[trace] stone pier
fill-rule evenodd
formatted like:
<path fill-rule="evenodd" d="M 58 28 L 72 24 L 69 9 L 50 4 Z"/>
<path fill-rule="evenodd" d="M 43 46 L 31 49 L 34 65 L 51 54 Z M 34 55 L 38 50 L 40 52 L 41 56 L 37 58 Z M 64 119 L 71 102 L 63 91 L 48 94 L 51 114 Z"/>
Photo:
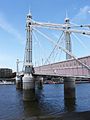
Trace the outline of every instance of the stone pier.
<path fill-rule="evenodd" d="M 38 83 L 37 81 L 37 85 L 38 89 L 42 89 L 43 87 L 43 77 L 42 76 L 38 76 L 37 79 Z"/>
<path fill-rule="evenodd" d="M 22 76 L 17 75 L 16 78 L 16 89 L 22 89 Z"/>
<path fill-rule="evenodd" d="M 36 99 L 35 96 L 35 84 L 34 79 L 32 75 L 33 74 L 25 74 L 23 78 L 23 100 L 26 101 L 34 101 Z"/>
<path fill-rule="evenodd" d="M 76 97 L 75 92 L 75 79 L 77 78 L 71 77 L 64 77 L 64 98 L 67 99 L 71 99 Z"/>

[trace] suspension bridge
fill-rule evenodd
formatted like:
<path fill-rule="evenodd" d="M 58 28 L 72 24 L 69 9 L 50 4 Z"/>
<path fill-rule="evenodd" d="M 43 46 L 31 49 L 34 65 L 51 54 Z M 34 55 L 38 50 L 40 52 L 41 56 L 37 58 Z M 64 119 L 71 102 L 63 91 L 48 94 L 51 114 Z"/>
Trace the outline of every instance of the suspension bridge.
<path fill-rule="evenodd" d="M 70 23 L 70 19 L 66 17 L 65 20 L 64 24 L 59 24 L 53 23 L 47 22 L 49 23 L 33 21 L 31 13 L 29 11 L 29 14 L 27 14 L 26 25 L 26 42 L 24 60 L 24 64 L 23 68 L 24 68 L 22 72 L 19 72 L 18 67 L 18 66 L 21 61 L 17 60 L 17 66 L 16 83 L 16 87 L 19 88 L 20 88 L 22 84 L 23 92 L 23 99 L 27 101 L 28 100 L 33 100 L 35 95 L 30 95 L 30 93 L 33 94 L 33 92 L 35 92 L 36 81 L 38 81 L 38 85 L 42 87 L 43 81 L 46 76 L 63 77 L 64 81 L 64 94 L 65 98 L 74 98 L 75 96 L 75 79 L 78 78 L 82 78 L 89 79 L 90 77 L 90 56 L 87 56 L 82 58 L 78 58 L 72 53 L 71 34 L 76 33 L 81 34 L 86 36 L 90 35 L 90 29 L 89 31 L 90 25 L 75 25 Z M 37 40 L 37 38 L 34 32 L 36 32 L 42 36 L 50 42 L 54 47 L 53 49 L 46 60 L 42 60 L 42 65 L 38 66 L 33 66 L 33 61 L 32 57 L 33 51 L 32 47 L 33 45 L 33 35 Z M 49 58 L 50 60 L 50 58 L 56 49 L 63 51 L 66 55 L 66 60 L 59 62 L 61 61 L 54 63 L 50 63 Z M 38 28 L 43 29 L 43 28 L 47 30 L 62 31 L 62 33 L 58 41 L 56 41 L 52 38 L 40 31 Z M 62 47 L 60 42 L 63 38 L 65 41 L 65 47 Z M 89 29 L 86 29 L 87 27 Z M 78 37 L 76 36 L 75 36 L 76 38 Z M 84 27 L 85 29 L 83 29 Z M 29 94 L 28 92 L 29 90 Z M 78 29 L 79 28 L 81 29 Z M 44 64 L 43 62 L 44 61 Z"/>

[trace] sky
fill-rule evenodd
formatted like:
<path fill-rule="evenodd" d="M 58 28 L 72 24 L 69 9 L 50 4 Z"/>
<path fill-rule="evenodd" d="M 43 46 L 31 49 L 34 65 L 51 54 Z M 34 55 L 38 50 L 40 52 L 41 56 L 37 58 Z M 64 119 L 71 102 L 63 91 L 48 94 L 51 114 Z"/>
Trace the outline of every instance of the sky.
<path fill-rule="evenodd" d="M 28 13 L 29 9 L 30 9 L 32 14 L 33 20 L 37 21 L 46 22 L 50 22 L 63 24 L 66 16 L 66 10 L 68 15 L 72 23 L 79 24 L 90 24 L 90 0 L 45 0 L 0 0 L 0 68 L 4 67 L 5 68 L 10 68 L 16 71 L 16 60 L 17 58 L 23 61 L 24 57 L 25 46 L 26 38 L 26 33 L 25 29 L 26 23 L 26 17 Z M 55 46 L 49 45 L 47 44 L 49 44 L 47 40 L 45 44 L 45 38 L 41 37 L 35 33 L 37 37 L 34 36 L 33 41 L 34 41 L 33 46 L 36 48 L 33 48 L 34 53 L 33 58 L 33 64 L 40 64 L 42 59 L 42 60 L 48 57 L 52 49 Z M 90 55 L 90 46 L 89 48 L 90 42 L 90 37 L 85 37 L 75 34 L 77 35 L 72 35 L 73 43 L 72 41 L 73 52 L 77 57 L 81 57 L 83 56 Z M 60 36 L 60 34 L 54 31 L 50 32 L 48 30 L 48 32 L 53 38 L 58 39 Z M 39 40 L 39 42 L 37 40 L 35 42 L 35 38 L 38 38 Z M 36 46 L 37 44 L 38 42 L 40 46 Z M 59 60 L 60 58 L 60 54 L 58 58 Z M 46 48 L 42 47 L 45 46 L 46 46 Z M 39 58 L 40 56 L 43 58 Z M 22 63 L 20 63 L 21 65 L 22 67 Z M 40 49 L 40 50 L 37 49 L 41 48 Z M 78 40 L 75 39 L 77 38 Z M 82 43 L 82 48 L 81 46 Z M 78 38 L 79 36 L 79 40 Z"/>

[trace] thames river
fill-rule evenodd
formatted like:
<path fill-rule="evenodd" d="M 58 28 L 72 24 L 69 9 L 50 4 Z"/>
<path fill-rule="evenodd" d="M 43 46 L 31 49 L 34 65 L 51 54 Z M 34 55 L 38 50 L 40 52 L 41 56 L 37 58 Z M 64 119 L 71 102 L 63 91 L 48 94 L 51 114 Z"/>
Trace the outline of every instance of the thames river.
<path fill-rule="evenodd" d="M 54 115 L 56 116 L 69 111 L 90 111 L 90 83 L 86 83 L 82 84 L 76 84 L 76 99 L 73 100 L 73 103 L 72 101 L 70 102 L 64 100 L 64 97 L 63 84 L 45 84 L 42 90 L 38 90 L 37 93 L 37 95 L 38 101 L 32 102 L 23 102 L 22 98 L 23 96 L 23 91 L 17 90 L 16 89 L 15 85 L 0 85 L 0 120 L 22 120 L 30 118 L 30 117 Z"/>

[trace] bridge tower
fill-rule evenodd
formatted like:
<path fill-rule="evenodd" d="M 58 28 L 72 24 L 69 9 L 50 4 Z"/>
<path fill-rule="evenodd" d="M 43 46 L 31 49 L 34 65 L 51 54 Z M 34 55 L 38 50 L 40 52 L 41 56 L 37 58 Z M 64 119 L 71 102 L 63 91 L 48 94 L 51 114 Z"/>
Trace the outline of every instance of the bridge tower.
<path fill-rule="evenodd" d="M 32 73 L 33 75 L 33 71 L 32 56 L 32 26 L 31 28 L 32 20 L 32 16 L 30 12 L 30 10 L 28 14 L 27 13 L 26 24 L 26 40 L 25 55 L 24 68 L 25 68 L 24 72 L 23 83 L 23 99 L 24 101 L 28 101 L 29 99 L 29 101 L 34 99 L 34 94 L 35 88 L 34 79 Z"/>
<path fill-rule="evenodd" d="M 65 20 L 66 28 L 65 26 L 66 31 L 64 31 L 65 33 L 65 42 L 66 50 L 70 52 L 72 52 L 71 43 L 70 33 L 71 32 L 67 31 L 70 27 L 67 26 L 70 25 L 70 19 L 66 17 Z M 73 58 L 68 54 L 66 52 L 66 60 Z"/>
<path fill-rule="evenodd" d="M 69 104 L 68 103 L 67 101 L 74 101 L 75 99 L 75 78 L 71 77 L 65 77 L 64 80 L 64 94 L 65 104 Z M 66 24 L 65 28 L 65 32 L 64 30 L 65 36 L 65 42 L 66 50 L 70 52 L 71 53 L 72 52 L 71 43 L 71 39 L 70 34 L 72 34 L 68 31 L 70 28 L 70 19 L 66 17 L 65 20 L 65 26 Z M 71 59 L 72 58 L 67 52 L 66 55 L 66 60 Z"/>

